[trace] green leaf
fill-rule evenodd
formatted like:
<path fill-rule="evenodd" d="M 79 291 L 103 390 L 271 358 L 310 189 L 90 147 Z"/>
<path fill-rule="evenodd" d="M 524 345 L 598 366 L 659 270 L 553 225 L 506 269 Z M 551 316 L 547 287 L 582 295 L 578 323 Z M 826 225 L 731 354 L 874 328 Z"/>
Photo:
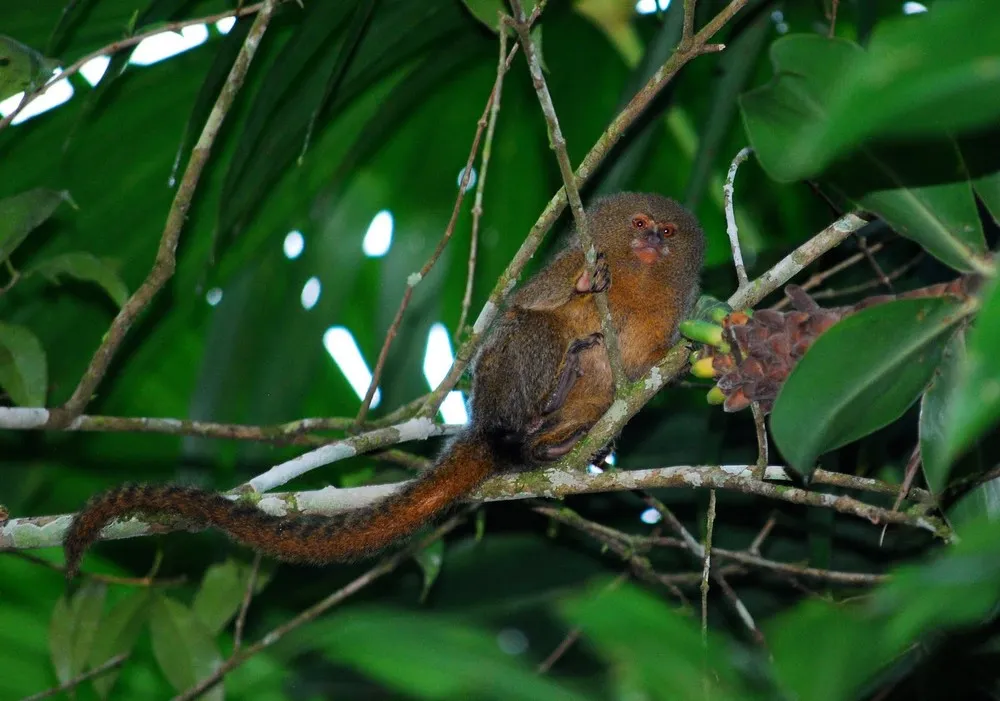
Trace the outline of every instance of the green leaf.
<path fill-rule="evenodd" d="M 732 131 L 733 116 L 736 111 L 738 95 L 744 90 L 767 40 L 774 29 L 769 12 L 758 12 L 756 17 L 728 43 L 719 61 L 719 75 L 712 88 L 712 100 L 707 120 L 701 132 L 696 155 L 686 190 L 684 200 L 689 209 L 697 207 L 707 187 L 720 153 Z"/>
<path fill-rule="evenodd" d="M 982 521 L 1000 522 L 1000 478 L 995 478 L 973 488 L 948 508 L 948 520 L 959 535 L 963 536 L 967 527 Z"/>
<path fill-rule="evenodd" d="M 0 322 L 0 385 L 18 406 L 37 407 L 44 407 L 48 386 L 48 376 L 46 354 L 38 338 L 28 328 Z"/>
<path fill-rule="evenodd" d="M 966 309 L 958 302 L 949 298 L 895 300 L 866 309 L 843 319 L 819 337 L 794 369 L 779 392 L 772 415 L 771 427 L 776 444 L 791 466 L 804 475 L 810 475 L 816 466 L 816 459 L 823 453 L 856 440 L 896 420 L 919 396 L 931 378 L 954 327 L 963 320 Z"/>
<path fill-rule="evenodd" d="M 704 698 L 709 683 L 712 697 L 735 700 L 749 697 L 724 645 L 711 634 L 705 646 L 693 622 L 670 609 L 662 600 L 630 584 L 611 589 L 605 582 L 589 588 L 585 593 L 571 597 L 560 606 L 560 612 L 569 623 L 582 629 L 585 637 L 595 645 L 605 659 L 612 663 L 619 674 L 633 681 L 633 686 L 645 692 L 644 698 L 669 700 Z"/>
<path fill-rule="evenodd" d="M 0 263 L 6 260 L 23 241 L 29 233 L 49 218 L 62 201 L 72 202 L 68 192 L 37 188 L 0 200 Z"/>
<path fill-rule="evenodd" d="M 223 563 L 210 566 L 207 570 L 192 604 L 192 610 L 195 616 L 205 627 L 208 632 L 216 634 L 222 631 L 240 608 L 249 578 L 250 567 L 231 559 Z M 256 589 L 260 589 L 260 578 Z"/>
<path fill-rule="evenodd" d="M 859 141 L 848 159 L 842 159 L 830 168 L 812 152 L 819 130 L 830 117 L 831 104 L 846 78 L 865 57 L 861 48 L 850 42 L 813 35 L 791 35 L 773 43 L 770 51 L 776 77 L 769 84 L 744 94 L 740 102 L 747 133 L 763 168 L 776 180 L 788 182 L 822 173 L 822 178 L 861 207 L 877 213 L 899 233 L 918 242 L 934 256 L 959 271 L 968 272 L 985 266 L 976 259 L 985 252 L 985 241 L 966 167 L 953 141 L 946 137 L 905 144 L 873 144 Z"/>
<path fill-rule="evenodd" d="M 847 701 L 855 699 L 864 682 L 894 657 L 882 645 L 879 622 L 859 609 L 823 601 L 808 601 L 769 622 L 765 634 L 774 661 L 773 668 L 776 679 L 789 693 L 788 697 L 818 701 Z"/>
<path fill-rule="evenodd" d="M 128 299 L 128 290 L 118 273 L 105 261 L 85 252 L 74 252 L 62 254 L 40 262 L 29 269 L 26 274 L 38 273 L 58 285 L 61 274 L 83 281 L 95 283 L 104 289 L 115 303 L 121 308 Z"/>
<path fill-rule="evenodd" d="M 537 675 L 535 670 L 500 650 L 493 636 L 446 619 L 433 617 L 416 612 L 375 609 L 364 610 L 356 609 L 339 615 L 302 633 L 298 638 L 309 646 L 317 648 L 334 661 L 346 664 L 411 697 L 426 699 L 465 698 L 501 699 L 507 701 L 545 699 L 549 701 L 577 701 L 594 697 L 571 690 L 551 679 Z"/>
<path fill-rule="evenodd" d="M 883 636 L 890 650 L 900 649 L 937 630 L 975 624 L 995 615 L 1000 597 L 1000 526 L 986 518 L 967 525 L 961 540 L 942 555 L 922 564 L 897 569 L 888 583 L 876 591 L 871 607 L 874 613 L 889 616 L 882 626 Z"/>
<path fill-rule="evenodd" d="M 173 599 L 160 595 L 153 595 L 150 621 L 154 656 L 171 685 L 179 692 L 186 690 L 216 671 L 223 661 L 211 636 L 204 626 L 187 607 Z M 200 698 L 224 700 L 224 687 L 219 683 Z"/>
<path fill-rule="evenodd" d="M 53 59 L 47 58 L 35 50 L 7 36 L 0 35 L 0 101 L 23 91 L 28 91 L 44 83 L 60 63 Z"/>
<path fill-rule="evenodd" d="M 996 363 L 1000 353 L 1000 283 L 994 281 L 991 287 L 983 291 L 983 302 L 973 327 L 969 334 L 967 359 L 956 388 L 945 432 L 945 457 L 949 462 L 966 450 L 981 436 L 995 425 L 1000 418 L 1000 366 Z"/>
<path fill-rule="evenodd" d="M 970 174 L 975 191 L 991 215 L 995 222 L 1000 223 L 1000 129 L 994 129 L 989 131 L 962 137 L 959 141 L 959 147 Z"/>
<path fill-rule="evenodd" d="M 342 37 L 337 36 L 352 6 L 346 3 L 307 3 L 300 30 L 290 40 L 270 70 L 261 87 L 226 175 L 221 202 L 219 234 L 223 238 L 242 226 L 272 188 L 273 183 L 287 172 L 289 164 L 301 154 L 303 141 L 317 104 L 323 97 L 328 77 L 336 72 L 338 61 L 349 61 L 343 77 L 316 127 L 317 132 L 383 79 L 426 55 L 429 49 L 447 45 L 452 53 L 465 44 L 456 41 L 468 30 L 466 13 L 454 2 L 413 3 L 406 0 L 382 0 L 355 52 L 345 57 L 340 50 Z"/>
<path fill-rule="evenodd" d="M 153 594 L 147 587 L 134 592 L 114 605 L 98 629 L 89 658 L 91 668 L 99 666 L 113 657 L 131 652 L 143 627 L 148 619 L 150 600 Z M 92 682 L 95 690 L 102 699 L 106 698 L 117 680 L 119 670 L 112 670 L 95 678 Z"/>
<path fill-rule="evenodd" d="M 773 44 L 776 73 L 797 86 L 818 78 L 823 85 L 811 85 L 808 119 L 798 119 L 785 156 L 784 172 L 791 179 L 811 177 L 844 154 L 875 138 L 941 135 L 991 124 L 1000 114 L 1000 59 L 995 50 L 1000 41 L 1000 25 L 995 20 L 995 8 L 986 2 L 943 3 L 932 12 L 880 23 L 866 51 L 844 41 L 804 35 L 786 37 Z M 817 62 L 836 54 L 834 64 L 815 72 Z M 794 57 L 805 62 L 798 66 L 788 60 Z M 842 47 L 830 50 L 835 43 Z"/>
<path fill-rule="evenodd" d="M 948 483 L 950 463 L 945 452 L 944 435 L 951 400 L 960 369 L 966 358 L 965 334 L 959 331 L 951 340 L 946 348 L 942 360 L 921 400 L 919 427 L 920 453 L 924 476 L 928 486 L 934 495 L 941 495 Z"/>
<path fill-rule="evenodd" d="M 505 3 L 501 0 L 462 0 L 462 3 L 472 15 L 495 34 L 499 32 L 499 13 L 508 14 L 508 9 Z"/>
<path fill-rule="evenodd" d="M 64 595 L 56 602 L 50 624 L 50 650 L 57 677 L 61 683 L 65 683 L 83 672 L 95 637 L 103 608 L 107 588 L 105 584 L 88 580 L 81 587 L 68 603 Z"/>
<path fill-rule="evenodd" d="M 423 585 L 420 598 L 421 603 L 425 602 L 431 588 L 440 573 L 444 558 L 444 540 L 438 539 L 414 554 L 414 558 L 423 572 Z"/>

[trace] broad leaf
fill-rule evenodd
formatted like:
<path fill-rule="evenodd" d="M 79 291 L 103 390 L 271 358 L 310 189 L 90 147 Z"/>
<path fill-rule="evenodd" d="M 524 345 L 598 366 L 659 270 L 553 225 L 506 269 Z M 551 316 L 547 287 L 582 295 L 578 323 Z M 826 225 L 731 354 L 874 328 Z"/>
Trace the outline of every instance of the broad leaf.
<path fill-rule="evenodd" d="M 945 430 L 944 452 L 948 461 L 953 460 L 1000 420 L 1000 365 L 997 361 L 1000 356 L 1000 283 L 995 281 L 992 286 L 984 291 L 984 300 L 968 339 L 967 361 L 963 369 L 952 401 L 951 410 Z"/>
<path fill-rule="evenodd" d="M 148 619 L 150 602 L 152 594 L 147 587 L 134 592 L 114 605 L 108 615 L 101 623 L 89 656 L 90 668 L 96 667 L 121 654 L 131 652 L 143 627 Z M 94 679 L 92 685 L 102 699 L 107 697 L 118 678 L 118 670 L 112 670 Z"/>
<path fill-rule="evenodd" d="M 104 603 L 107 588 L 105 584 L 88 580 L 81 587 L 68 603 L 65 597 L 60 597 L 53 610 L 50 626 L 50 649 L 57 677 L 61 683 L 65 683 L 83 672 L 97 631 Z"/>
<path fill-rule="evenodd" d="M 885 649 L 879 635 L 879 622 L 858 609 L 823 601 L 805 601 L 788 613 L 768 622 L 766 636 L 774 661 L 773 669 L 777 681 L 790 693 L 790 697 L 815 701 L 848 701 L 859 697 L 858 692 L 870 677 L 894 658 L 893 652 Z"/>
<path fill-rule="evenodd" d="M 210 634 L 190 609 L 173 599 L 162 595 L 153 595 L 150 621 L 154 656 L 171 685 L 179 692 L 186 690 L 216 671 L 222 662 L 221 656 Z M 224 688 L 220 683 L 199 698 L 220 700 L 224 698 Z"/>
<path fill-rule="evenodd" d="M 496 34 L 499 30 L 499 13 L 510 14 L 506 3 L 501 0 L 462 0 L 462 3 L 474 17 Z"/>
<path fill-rule="evenodd" d="M 790 465 L 802 474 L 811 475 L 819 455 L 869 434 L 895 420 L 917 399 L 930 380 L 952 331 L 963 318 L 965 310 L 959 302 L 950 298 L 897 300 L 865 309 L 842 320 L 818 338 L 789 376 L 778 395 L 773 411 L 771 425 L 775 442 Z"/>
<path fill-rule="evenodd" d="M 248 583 L 251 570 L 246 564 L 230 559 L 223 563 L 212 565 L 206 572 L 191 607 L 194 614 L 210 633 L 215 634 L 221 631 L 229 622 L 240 608 Z M 255 593 L 260 591 L 266 583 L 267 575 L 259 572 L 255 587 Z"/>
<path fill-rule="evenodd" d="M 44 83 L 59 64 L 58 61 L 45 57 L 37 51 L 9 37 L 0 35 L 0 101 L 23 91 L 28 91 Z"/>
<path fill-rule="evenodd" d="M 420 598 L 421 602 L 425 601 L 433 584 L 440 573 L 444 558 L 444 542 L 440 538 L 414 554 L 414 558 L 423 572 L 423 585 Z"/>
<path fill-rule="evenodd" d="M 58 284 L 61 276 L 68 276 L 83 281 L 92 282 L 102 287 L 116 304 L 120 307 L 124 305 L 128 298 L 128 290 L 118 273 L 105 261 L 85 252 L 73 252 L 59 255 L 40 262 L 29 269 L 27 273 L 37 273 Z"/>
<path fill-rule="evenodd" d="M 62 201 L 72 202 L 67 191 L 62 192 L 41 188 L 37 188 L 0 200 L 0 262 L 5 261 L 24 240 L 30 232 L 50 217 Z"/>
<path fill-rule="evenodd" d="M 959 140 L 959 147 L 970 174 L 975 191 L 993 218 L 994 222 L 1000 223 L 1000 129 L 994 129 L 987 132 L 965 136 Z"/>
<path fill-rule="evenodd" d="M 925 479 L 932 492 L 936 495 L 940 495 L 948 484 L 950 461 L 946 455 L 945 432 L 951 399 L 959 376 L 959 370 L 966 361 L 966 351 L 965 334 L 959 331 L 952 339 L 946 349 L 942 360 L 921 400 L 919 428 L 920 454 Z"/>
<path fill-rule="evenodd" d="M 830 117 L 831 104 L 843 88 L 844 77 L 866 60 L 861 48 L 850 42 L 813 35 L 792 35 L 772 43 L 771 55 L 775 76 L 771 83 L 744 94 L 740 101 L 747 133 L 763 168 L 775 179 L 785 182 L 817 175 L 861 207 L 877 213 L 899 233 L 918 242 L 932 254 L 956 270 L 969 271 L 985 266 L 978 260 L 985 251 L 985 242 L 966 168 L 953 141 L 945 135 L 916 144 L 857 143 L 850 153 L 829 168 L 810 149 Z"/>
<path fill-rule="evenodd" d="M 724 644 L 712 634 L 704 644 L 695 625 L 668 607 L 662 600 L 635 587 L 627 585 L 611 589 L 605 581 L 604 586 L 592 586 L 583 594 L 571 598 L 560 607 L 562 616 L 571 624 L 581 627 L 585 636 L 618 671 L 631 682 L 630 686 L 643 691 L 643 698 L 667 700 L 712 697 L 736 700 L 750 697 L 742 683 Z"/>
<path fill-rule="evenodd" d="M 948 518 L 960 537 L 964 535 L 967 527 L 973 526 L 977 523 L 985 521 L 1000 522 L 1000 478 L 995 478 L 975 487 L 965 494 L 948 509 Z"/>
<path fill-rule="evenodd" d="M 1000 25 L 995 20 L 995 7 L 985 1 L 960 3 L 942 3 L 931 12 L 915 17 L 903 17 L 880 24 L 866 51 L 844 41 L 823 39 L 819 36 L 791 36 L 774 43 L 772 54 L 779 80 L 800 85 L 809 84 L 810 109 L 796 121 L 782 168 L 789 180 L 814 176 L 837 158 L 876 138 L 942 135 L 992 124 L 1000 114 L 1000 59 L 995 50 L 1000 41 Z M 817 73 L 817 62 L 835 54 L 834 62 Z M 835 44 L 854 47 L 847 52 L 827 48 Z M 788 60 L 790 50 L 802 63 L 797 66 Z"/>
<path fill-rule="evenodd" d="M 577 701 L 594 697 L 576 692 L 546 677 L 537 675 L 536 671 L 501 650 L 492 636 L 451 621 L 411 611 L 394 611 L 379 609 L 344 612 L 313 628 L 299 639 L 322 651 L 331 660 L 348 665 L 411 697 L 425 699 L 472 698 L 534 701 L 539 698 L 554 701 Z"/>
<path fill-rule="evenodd" d="M 28 328 L 0 322 L 0 386 L 18 406 L 39 407 L 44 406 L 48 387 L 48 375 L 46 354 L 38 338 Z"/>

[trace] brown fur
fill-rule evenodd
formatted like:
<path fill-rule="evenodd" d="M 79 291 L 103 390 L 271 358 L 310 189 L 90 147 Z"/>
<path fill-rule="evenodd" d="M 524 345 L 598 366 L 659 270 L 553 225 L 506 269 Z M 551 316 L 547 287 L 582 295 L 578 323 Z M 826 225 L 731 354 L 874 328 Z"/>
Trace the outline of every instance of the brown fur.
<path fill-rule="evenodd" d="M 473 369 L 472 424 L 445 452 L 435 467 L 401 492 L 371 506 L 331 517 L 309 516 L 277 517 L 202 489 L 174 486 L 123 486 L 93 498 L 74 520 L 65 538 L 68 577 L 75 574 L 85 549 L 97 539 L 102 528 L 116 518 L 131 514 L 173 514 L 198 527 L 215 526 L 236 540 L 281 560 L 319 564 L 367 557 L 404 540 L 474 490 L 492 474 L 535 467 L 565 455 L 607 410 L 613 399 L 613 383 L 594 298 L 590 291 L 610 280 L 609 303 L 626 373 L 632 381 L 647 373 L 676 339 L 678 323 L 688 314 L 696 298 L 705 240 L 695 218 L 674 201 L 652 194 L 622 193 L 596 201 L 588 210 L 592 235 L 606 267 L 592 284 L 576 239 L 513 296 L 477 357 Z M 633 245 L 640 235 L 633 222 L 637 214 L 676 231 L 657 244 L 658 255 L 640 256 Z"/>

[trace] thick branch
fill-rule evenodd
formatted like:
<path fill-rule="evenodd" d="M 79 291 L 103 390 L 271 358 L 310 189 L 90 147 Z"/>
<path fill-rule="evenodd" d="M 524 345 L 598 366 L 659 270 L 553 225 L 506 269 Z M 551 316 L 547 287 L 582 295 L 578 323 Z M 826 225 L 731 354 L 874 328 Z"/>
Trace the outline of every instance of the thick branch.
<path fill-rule="evenodd" d="M 940 520 L 927 515 L 930 496 L 921 490 L 912 490 L 906 497 L 918 503 L 901 512 L 876 507 L 852 497 L 811 491 L 772 482 L 789 480 L 784 468 L 775 465 L 767 468 L 767 483 L 754 479 L 750 465 L 724 465 L 720 466 L 684 466 L 592 474 L 577 470 L 557 469 L 497 477 L 489 481 L 470 497 L 470 501 L 500 501 L 542 497 L 559 498 L 574 494 L 665 488 L 713 488 L 752 494 L 790 503 L 827 508 L 876 523 L 891 523 L 919 528 L 943 537 L 948 537 L 948 529 Z M 241 498 L 269 513 L 278 515 L 299 514 L 327 515 L 366 506 L 401 489 L 405 483 L 376 485 L 345 489 L 330 487 L 321 490 L 292 493 L 228 495 L 234 499 Z M 73 515 L 60 515 L 11 519 L 0 526 L 0 549 L 24 549 L 59 546 Z M 103 530 L 102 539 L 118 539 L 184 529 L 181 522 L 166 523 L 159 516 L 154 522 L 135 518 L 113 523 Z M 893 493 L 899 491 L 886 483 L 818 470 L 813 474 L 813 483 L 833 485 L 883 493 Z"/>

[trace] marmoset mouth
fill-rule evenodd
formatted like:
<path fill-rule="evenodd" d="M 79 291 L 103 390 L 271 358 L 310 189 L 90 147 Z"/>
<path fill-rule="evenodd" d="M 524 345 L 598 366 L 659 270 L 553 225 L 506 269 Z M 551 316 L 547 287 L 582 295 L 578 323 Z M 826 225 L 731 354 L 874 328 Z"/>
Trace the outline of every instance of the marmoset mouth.
<path fill-rule="evenodd" d="M 633 239 L 631 245 L 635 253 L 640 260 L 645 263 L 653 263 L 661 256 L 667 254 L 667 248 L 663 239 L 660 235 L 654 232 L 650 232 L 644 236 Z"/>

